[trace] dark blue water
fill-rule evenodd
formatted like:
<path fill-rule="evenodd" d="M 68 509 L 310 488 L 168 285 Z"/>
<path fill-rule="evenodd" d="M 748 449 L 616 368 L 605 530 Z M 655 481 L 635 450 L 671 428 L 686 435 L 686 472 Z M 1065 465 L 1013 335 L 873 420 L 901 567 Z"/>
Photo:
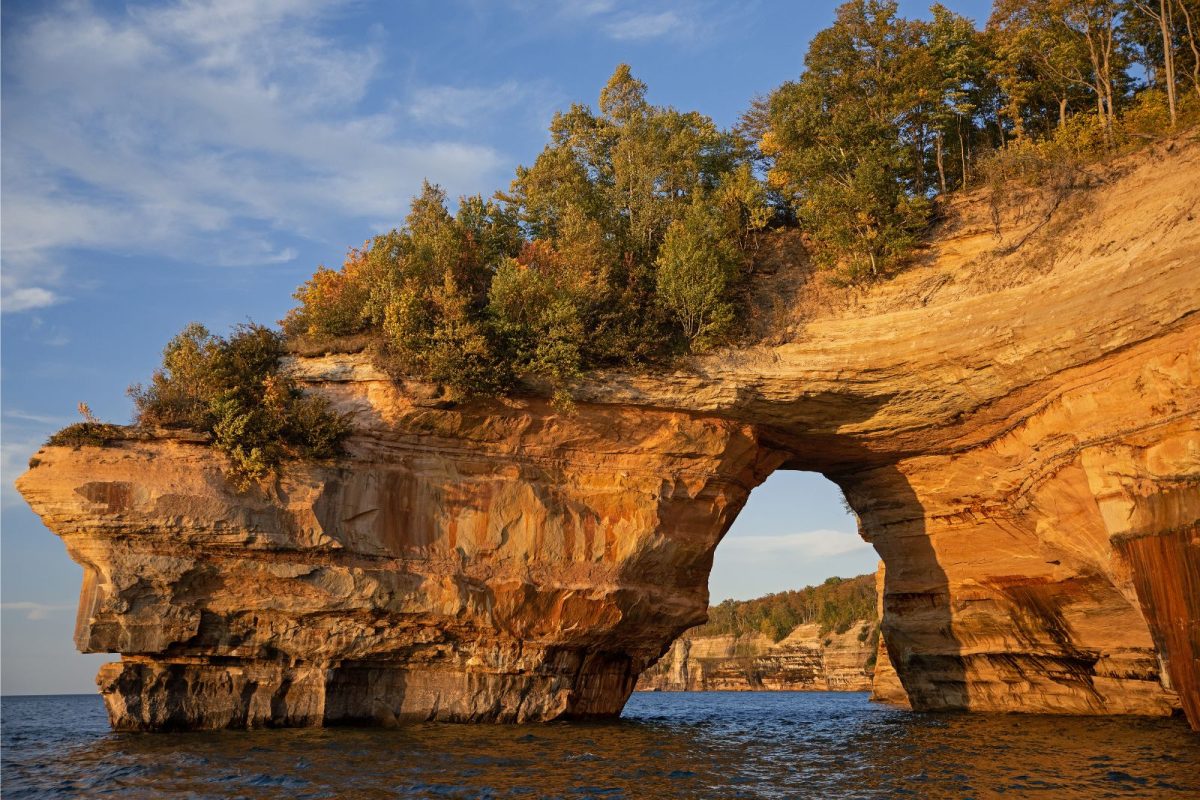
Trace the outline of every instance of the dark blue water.
<path fill-rule="evenodd" d="M 657 693 L 634 695 L 620 722 L 515 726 L 415 725 L 400 729 L 327 729 L 171 734 L 111 734 L 98 696 L 13 697 L 3 698 L 3 797 L 230 798 L 612 798 L 1109 798 L 1200 798 L 1200 740 L 1178 719 L 941 715 L 914 714 L 868 703 L 864 694 L 804 693 Z"/>

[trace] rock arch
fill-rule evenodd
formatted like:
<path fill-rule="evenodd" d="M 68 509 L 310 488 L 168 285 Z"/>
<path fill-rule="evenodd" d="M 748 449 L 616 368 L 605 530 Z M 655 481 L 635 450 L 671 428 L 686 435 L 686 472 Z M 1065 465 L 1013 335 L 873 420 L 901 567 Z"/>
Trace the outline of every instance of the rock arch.
<path fill-rule="evenodd" d="M 857 302 L 801 318 L 783 344 L 720 353 L 667 373 L 594 375 L 576 389 L 576 411 L 566 414 L 535 398 L 444 407 L 431 387 L 391 382 L 357 354 L 297 359 L 292 369 L 305 384 L 357 415 L 359 429 L 342 464 L 296 466 L 271 485 L 240 495 L 227 486 L 213 452 L 193 440 L 137 434 L 108 448 L 43 448 L 18 488 L 86 570 L 76 641 L 81 649 L 123 654 L 98 677 L 114 726 L 124 729 L 306 725 L 402 718 L 515 721 L 619 714 L 639 672 L 704 613 L 712 552 L 752 488 L 777 468 L 817 470 L 839 484 L 886 564 L 882 625 L 890 670 L 881 668 L 880 695 L 895 698 L 897 681 L 915 708 L 1088 713 L 1168 713 L 1181 706 L 1200 727 L 1200 278 L 1199 145 L 1135 164 L 1063 226 L 1017 219 L 1010 234 L 1022 246 L 1001 256 L 978 208 L 940 239 L 924 265 Z M 1051 267 L 1029 268 L 1030 246 L 1053 248 Z"/>

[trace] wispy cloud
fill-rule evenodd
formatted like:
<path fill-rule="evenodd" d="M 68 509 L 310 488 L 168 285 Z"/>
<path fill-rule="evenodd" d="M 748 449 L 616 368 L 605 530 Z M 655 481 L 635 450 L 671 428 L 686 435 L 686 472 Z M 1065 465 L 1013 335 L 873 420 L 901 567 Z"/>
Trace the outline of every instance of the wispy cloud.
<path fill-rule="evenodd" d="M 61 300 L 60 296 L 53 291 L 42 287 L 32 286 L 23 286 L 19 283 L 15 283 L 11 289 L 2 293 L 2 310 L 11 313 L 47 307 L 55 304 Z"/>
<path fill-rule="evenodd" d="M 501 113 L 522 108 L 525 117 L 540 128 L 549 117 L 552 109 L 563 101 L 558 93 L 545 81 L 523 82 L 510 80 L 493 86 L 463 86 L 443 85 L 425 86 L 414 89 L 406 106 L 407 113 L 415 120 L 423 124 L 446 125 L 460 128 L 481 126 L 487 120 L 499 118 Z"/>
<path fill-rule="evenodd" d="M 17 491 L 14 485 L 16 478 L 27 470 L 30 457 L 39 449 L 46 436 L 31 437 L 27 436 L 19 436 L 15 438 L 11 429 L 5 425 L 3 440 L 0 445 L 0 504 L 4 507 L 14 507 L 23 505 L 25 501 Z"/>
<path fill-rule="evenodd" d="M 17 611 L 26 612 L 26 618 L 34 621 L 46 619 L 51 613 L 73 610 L 74 606 L 64 605 L 52 605 L 28 601 L 0 602 L 0 610 L 7 611 Z"/>
<path fill-rule="evenodd" d="M 612 40 L 630 42 L 666 41 L 689 42 L 711 39 L 746 12 L 746 6 L 755 4 L 755 0 L 731 6 L 711 0 L 646 0 L 640 3 L 629 0 L 595 0 L 567 3 L 538 0 L 509 0 L 508 5 L 512 10 L 525 16 L 533 26 L 545 28 L 586 28 Z"/>
<path fill-rule="evenodd" d="M 732 535 L 721 543 L 719 553 L 721 558 L 733 557 L 742 560 L 775 560 L 782 557 L 791 558 L 820 558 L 838 556 L 871 548 L 857 533 L 828 530 L 817 530 L 779 535 Z"/>
<path fill-rule="evenodd" d="M 278 263 L 297 256 L 282 240 L 289 234 L 321 239 L 331 218 L 398 220 L 422 177 L 432 176 L 454 193 L 485 185 L 507 162 L 493 147 L 444 136 L 414 137 L 394 108 L 371 107 L 365 100 L 381 66 L 381 49 L 369 41 L 342 41 L 324 34 L 323 22 L 337 8 L 311 0 L 195 0 L 164 5 L 142 4 L 109 13 L 76 1 L 48 7 L 44 14 L 6 32 L 3 257 L 3 305 L 6 312 L 28 311 L 61 301 L 68 281 L 58 256 L 69 250 L 165 254 L 232 265 Z"/>
<path fill-rule="evenodd" d="M 23 411 L 19 409 L 7 408 L 3 410 L 3 416 L 7 418 L 36 423 L 40 425 L 60 427 L 65 425 L 72 421 L 78 421 L 78 418 L 72 420 L 67 418 L 31 413 Z"/>
<path fill-rule="evenodd" d="M 689 32 L 691 26 L 684 22 L 675 11 L 665 11 L 658 13 L 641 13 L 631 14 L 609 23 L 605 27 L 606 32 L 613 38 L 619 40 L 649 40 L 671 35 L 677 35 Z"/>

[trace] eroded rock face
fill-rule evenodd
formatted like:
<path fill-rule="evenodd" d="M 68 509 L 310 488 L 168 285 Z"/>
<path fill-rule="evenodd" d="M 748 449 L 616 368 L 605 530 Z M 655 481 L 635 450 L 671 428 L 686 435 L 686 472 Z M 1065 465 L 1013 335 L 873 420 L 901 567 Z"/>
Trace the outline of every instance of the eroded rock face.
<path fill-rule="evenodd" d="M 363 421 L 344 465 L 295 467 L 271 485 L 239 495 L 225 480 L 219 462 L 205 445 L 168 440 L 128 441 L 106 448 L 44 448 L 20 488 L 86 571 L 76 642 L 82 651 L 123 653 L 123 662 L 105 667 L 99 680 L 116 728 L 227 727 L 404 719 L 524 721 L 618 713 L 638 676 L 683 629 L 704 619 L 712 550 L 753 487 L 780 462 L 779 454 L 762 447 L 750 426 L 677 413 L 611 408 L 564 416 L 532 402 L 478 414 L 413 407 L 380 375 L 330 392 Z"/>
<path fill-rule="evenodd" d="M 1183 707 L 1200 727 L 1196 590 L 1200 565 L 1200 146 L 1177 142 L 1108 173 L 1109 184 L 1042 218 L 1037 208 L 1006 218 L 998 241 L 981 202 L 964 202 L 922 266 L 869 293 L 806 305 L 780 323 L 779 344 L 719 353 L 669 374 L 599 374 L 577 388 L 575 413 L 563 413 L 536 399 L 439 408 L 425 386 L 394 384 L 356 355 L 298 360 L 293 369 L 305 384 L 356 416 L 358 430 L 340 463 L 294 467 L 262 489 L 239 495 L 224 481 L 221 462 L 202 444 L 166 438 L 122 441 L 109 448 L 44 448 L 17 485 L 85 571 L 76 641 L 82 650 L 122 653 L 99 678 L 114 726 L 127 729 L 303 725 L 419 719 L 520 721 L 619 713 L 639 673 L 661 656 L 681 630 L 704 619 L 712 552 L 752 488 L 776 468 L 820 470 L 840 485 L 887 568 L 881 585 L 883 645 L 876 670 L 876 696 L 923 709 L 1166 714 Z"/>
<path fill-rule="evenodd" d="M 679 639 L 659 662 L 640 676 L 635 689 L 645 691 L 871 691 L 876 644 L 871 634 L 877 624 L 875 620 L 858 620 L 842 633 L 834 631 L 823 632 L 817 623 L 800 625 L 778 643 L 761 634 L 711 636 Z"/>

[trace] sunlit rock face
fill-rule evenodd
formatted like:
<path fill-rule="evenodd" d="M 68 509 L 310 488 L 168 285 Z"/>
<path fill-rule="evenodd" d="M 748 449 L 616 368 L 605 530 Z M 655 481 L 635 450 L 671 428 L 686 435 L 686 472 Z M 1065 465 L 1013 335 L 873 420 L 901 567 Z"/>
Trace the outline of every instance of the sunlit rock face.
<path fill-rule="evenodd" d="M 20 488 L 86 571 L 76 641 L 82 651 L 122 653 L 123 660 L 103 668 L 99 680 L 114 726 L 121 729 L 212 728 L 418 719 L 515 721 L 618 714 L 639 675 L 684 628 L 704 620 L 712 550 L 753 487 L 780 462 L 747 425 L 678 413 L 599 407 L 564 416 L 534 402 L 474 413 L 416 408 L 389 381 L 360 368 L 368 377 L 325 387 L 343 410 L 357 413 L 361 427 L 343 464 L 290 469 L 275 483 L 240 495 L 230 487 L 209 447 L 169 440 L 128 441 L 106 448 L 45 448 Z"/>
<path fill-rule="evenodd" d="M 659 662 L 640 676 L 635 689 L 644 691 L 871 691 L 876 642 L 871 635 L 877 620 L 857 620 L 842 632 L 824 631 L 818 623 L 800 624 L 778 643 L 763 634 L 723 635 L 678 639 Z"/>
<path fill-rule="evenodd" d="M 18 488 L 86 571 L 76 636 L 80 649 L 122 654 L 98 676 L 113 724 L 120 729 L 214 728 L 417 719 L 519 721 L 618 714 L 640 672 L 662 655 L 682 630 L 704 619 L 713 550 L 754 486 L 776 468 L 819 470 L 839 484 L 887 568 L 881 584 L 883 644 L 875 671 L 877 697 L 925 710 L 1169 714 L 1183 707 L 1200 727 L 1198 601 L 1200 591 L 1200 145 L 1175 142 L 1106 171 L 1103 186 L 1052 208 L 1032 196 L 994 224 L 982 197 L 957 202 L 936 242 L 910 271 L 868 292 L 838 293 L 787 278 L 808 269 L 798 250 L 769 256 L 790 267 L 763 279 L 760 295 L 776 297 L 765 345 L 713 354 L 666 373 L 594 375 L 576 389 L 577 407 L 566 413 L 535 399 L 441 407 L 428 386 L 393 384 L 357 355 L 298 360 L 292 367 L 304 385 L 356 416 L 357 432 L 339 463 L 292 467 L 270 484 L 240 495 L 225 482 L 222 462 L 204 444 L 172 438 L 134 438 L 106 448 L 44 448 Z"/>

